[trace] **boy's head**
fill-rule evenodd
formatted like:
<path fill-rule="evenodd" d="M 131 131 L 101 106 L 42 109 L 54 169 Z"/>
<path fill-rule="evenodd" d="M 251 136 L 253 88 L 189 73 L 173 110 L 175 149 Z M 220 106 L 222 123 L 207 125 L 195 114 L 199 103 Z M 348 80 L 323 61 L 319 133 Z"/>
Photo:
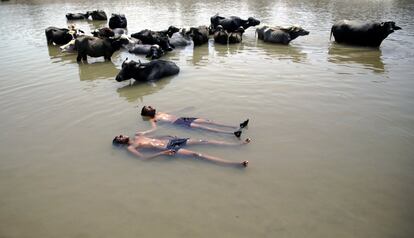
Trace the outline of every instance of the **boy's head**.
<path fill-rule="evenodd" d="M 156 110 L 156 109 L 151 106 L 144 106 L 141 111 L 141 115 L 143 116 L 147 116 L 153 118 L 155 116 Z"/>
<path fill-rule="evenodd" d="M 129 140 L 129 137 L 127 136 L 125 136 L 121 134 L 122 135 L 116 136 L 115 137 L 112 142 L 114 146 L 115 145 L 124 145 L 128 144 Z"/>

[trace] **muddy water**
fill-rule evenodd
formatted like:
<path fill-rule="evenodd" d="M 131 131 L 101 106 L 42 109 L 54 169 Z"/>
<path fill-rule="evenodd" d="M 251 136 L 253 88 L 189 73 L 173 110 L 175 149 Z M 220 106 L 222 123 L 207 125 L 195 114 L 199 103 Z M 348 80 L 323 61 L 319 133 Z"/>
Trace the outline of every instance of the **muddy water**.
<path fill-rule="evenodd" d="M 414 77 L 413 22 L 414 4 L 410 1 L 232 1 L 102 1 L 87 3 L 83 1 L 39 1 L 1 1 L 0 8 L 0 68 L 0 237 L 359 237 L 413 237 L 414 153 Z M 108 13 L 124 13 L 128 20 L 128 31 L 133 33 L 145 28 L 161 30 L 173 25 L 181 27 L 208 24 L 210 16 L 218 12 L 222 15 L 254 16 L 267 25 L 301 25 L 312 33 L 294 40 L 289 46 L 270 45 L 256 40 L 253 27 L 247 30 L 241 44 L 227 46 L 215 45 L 213 41 L 196 49 L 189 47 L 175 50 L 165 57 L 180 66 L 181 74 L 150 84 L 118 83 L 114 79 L 125 57 L 146 60 L 123 51 L 115 53 L 111 62 L 89 58 L 89 64 L 77 64 L 75 55 L 61 53 L 56 46 L 47 46 L 43 30 L 49 26 L 65 27 L 71 22 L 87 32 L 106 25 L 106 22 L 79 21 L 67 22 L 64 14 L 102 8 Z M 182 115 L 203 117 L 236 125 L 245 118 L 251 118 L 249 128 L 243 132 L 242 138 L 250 137 L 253 141 L 248 146 L 230 147 L 199 146 L 192 149 L 235 161 L 250 160 L 248 169 L 235 169 L 179 157 L 173 159 L 161 158 L 145 162 L 136 159 L 125 151 L 111 146 L 112 137 L 120 133 L 131 135 L 137 130 L 146 130 L 151 126 L 139 116 L 137 109 L 144 105 L 154 105 L 160 110 Z M 404 29 L 389 36 L 378 50 L 338 45 L 328 40 L 330 27 L 338 19 L 392 20 Z M 166 134 L 237 142 L 236 138 L 200 131 L 192 131 L 161 124 L 157 136 Z"/>

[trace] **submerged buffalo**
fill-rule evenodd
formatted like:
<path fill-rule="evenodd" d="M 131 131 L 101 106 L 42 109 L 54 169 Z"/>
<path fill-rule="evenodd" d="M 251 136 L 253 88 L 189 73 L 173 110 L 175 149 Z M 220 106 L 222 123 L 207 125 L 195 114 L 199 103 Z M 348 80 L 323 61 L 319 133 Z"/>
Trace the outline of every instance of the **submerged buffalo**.
<path fill-rule="evenodd" d="M 111 18 L 109 20 L 109 24 L 108 22 L 109 28 L 113 29 L 118 28 L 127 28 L 127 20 L 124 14 L 112 14 Z"/>
<path fill-rule="evenodd" d="M 67 13 L 66 16 L 67 20 L 81 20 L 88 19 L 89 15 L 89 12 L 85 13 Z"/>
<path fill-rule="evenodd" d="M 47 43 L 49 44 L 64 45 L 68 43 L 77 37 L 79 33 L 85 33 L 82 31 L 77 29 L 72 25 L 67 28 L 65 28 L 49 27 L 45 29 L 45 34 L 47 39 Z"/>
<path fill-rule="evenodd" d="M 199 26 L 197 27 L 190 27 L 189 32 L 188 30 L 187 35 L 193 40 L 194 44 L 194 46 L 199 46 L 205 43 L 207 43 L 209 38 L 208 37 L 209 31 L 207 26 Z"/>
<path fill-rule="evenodd" d="M 334 36 L 336 42 L 354 45 L 375 47 L 379 47 L 384 39 L 390 34 L 396 30 L 400 30 L 402 28 L 398 26 L 393 21 L 383 22 L 362 22 L 346 20 L 341 20 L 334 24 L 331 29 L 331 33 L 330 37 Z"/>
<path fill-rule="evenodd" d="M 111 57 L 115 51 L 119 50 L 123 44 L 128 44 L 128 39 L 120 37 L 118 38 L 101 38 L 90 36 L 84 36 L 76 39 L 75 42 L 75 48 L 78 52 L 77 61 L 80 63 L 81 59 L 86 62 L 87 60 L 87 55 L 94 57 L 103 57 L 107 60 L 111 60 Z"/>
<path fill-rule="evenodd" d="M 239 27 L 243 27 L 245 29 L 250 28 L 248 27 L 259 25 L 260 21 L 252 17 L 250 17 L 246 20 L 241 19 L 241 18 L 236 16 L 232 16 L 228 18 L 222 17 L 217 14 L 210 18 L 211 25 L 210 26 L 211 33 L 214 33 L 218 25 L 220 25 L 228 32 L 233 32 L 239 29 Z"/>
<path fill-rule="evenodd" d="M 91 32 L 93 36 L 102 38 L 113 37 L 119 37 L 123 35 L 126 35 L 127 33 L 126 29 L 120 28 L 118 28 L 112 29 L 108 27 L 104 27 L 102 28 L 96 29 Z"/>
<path fill-rule="evenodd" d="M 187 33 L 186 29 L 181 29 L 181 31 L 173 33 L 169 40 L 170 44 L 175 47 L 182 47 L 193 44 L 192 43 L 192 39 Z"/>
<path fill-rule="evenodd" d="M 284 44 L 288 44 L 293 40 L 300 36 L 308 35 L 310 33 L 309 32 L 298 26 L 283 27 L 279 27 L 279 26 L 274 27 L 262 26 L 264 27 L 257 28 L 256 31 L 258 38 L 266 42 Z"/>
<path fill-rule="evenodd" d="M 240 43 L 242 42 L 242 36 L 244 32 L 244 29 L 241 25 L 236 31 L 232 32 L 229 35 L 229 39 L 228 37 L 229 44 Z"/>
<path fill-rule="evenodd" d="M 161 78 L 178 74 L 180 69 L 174 62 L 162 60 L 154 60 L 147 63 L 143 63 L 134 61 L 127 58 L 122 64 L 122 68 L 116 77 L 116 81 L 120 82 L 126 80 L 133 78 L 137 81 L 142 81 L 144 82 L 157 80 Z"/>
<path fill-rule="evenodd" d="M 138 39 L 144 44 L 152 44 L 150 45 L 156 44 L 160 46 L 164 51 L 172 51 L 174 46 L 171 46 L 169 39 L 174 33 L 179 31 L 179 29 L 173 26 L 170 26 L 167 30 L 161 31 L 154 31 L 147 29 L 141 31 L 136 33 L 131 34 L 131 37 Z"/>
<path fill-rule="evenodd" d="M 227 44 L 228 42 L 228 38 L 229 36 L 226 30 L 220 25 L 218 25 L 215 32 L 214 31 L 214 36 L 213 36 L 215 44 L 216 43 L 223 44 Z"/>
<path fill-rule="evenodd" d="M 104 27 L 102 28 L 96 29 L 91 32 L 94 37 L 104 38 L 113 37 L 115 36 L 115 34 L 113 30 L 108 27 Z"/>
<path fill-rule="evenodd" d="M 107 16 L 105 12 L 101 10 L 95 10 L 93 11 L 88 11 L 87 13 L 91 16 L 92 20 L 107 20 Z"/>
<path fill-rule="evenodd" d="M 153 59 L 157 59 L 164 55 L 165 52 L 164 52 L 160 46 L 156 45 L 139 44 L 135 44 L 132 49 L 129 49 L 129 53 L 146 55 L 147 58 Z"/>

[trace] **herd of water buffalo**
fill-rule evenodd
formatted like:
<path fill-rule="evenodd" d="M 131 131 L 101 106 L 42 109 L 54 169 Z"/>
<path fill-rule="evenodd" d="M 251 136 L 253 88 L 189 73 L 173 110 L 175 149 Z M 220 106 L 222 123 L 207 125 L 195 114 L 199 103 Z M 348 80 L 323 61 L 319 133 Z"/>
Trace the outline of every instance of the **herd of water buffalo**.
<path fill-rule="evenodd" d="M 94 57 L 102 57 L 106 60 L 110 60 L 113 53 L 123 47 L 133 54 L 142 54 L 151 59 L 147 64 L 126 59 L 123 63 L 121 70 L 116 77 L 117 82 L 133 78 L 138 81 L 150 81 L 179 73 L 179 68 L 174 62 L 157 59 L 163 56 L 166 52 L 171 51 L 175 48 L 190 45 L 198 46 L 207 43 L 212 34 L 215 42 L 219 44 L 229 44 L 240 43 L 245 29 L 259 25 L 260 21 L 252 17 L 245 20 L 235 16 L 226 18 L 216 14 L 210 18 L 210 26 L 201 26 L 180 29 L 174 26 L 162 31 L 154 31 L 146 29 L 139 32 L 127 35 L 127 20 L 124 14 L 112 14 L 106 27 L 92 31 L 90 35 L 72 25 L 67 28 L 48 27 L 45 31 L 48 44 L 57 44 L 64 51 L 77 52 L 77 61 L 87 61 L 87 56 Z M 383 22 L 362 22 L 342 20 L 334 24 L 331 29 L 331 38 L 333 34 L 336 43 L 373 47 L 379 47 L 382 42 L 388 35 L 401 28 L 391 21 Z M 277 26 L 263 26 L 255 28 L 258 39 L 271 43 L 286 44 L 300 36 L 308 35 L 309 32 L 298 26 L 283 27 Z M 107 19 L 106 12 L 99 10 L 82 13 L 69 13 L 65 15 L 68 20 L 84 20 L 89 19 L 102 21 Z"/>

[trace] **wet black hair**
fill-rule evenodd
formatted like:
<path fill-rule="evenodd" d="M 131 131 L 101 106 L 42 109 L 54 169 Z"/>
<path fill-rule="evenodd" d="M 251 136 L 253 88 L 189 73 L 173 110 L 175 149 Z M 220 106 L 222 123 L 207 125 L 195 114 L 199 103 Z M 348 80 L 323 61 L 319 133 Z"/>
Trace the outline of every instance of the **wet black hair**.
<path fill-rule="evenodd" d="M 128 143 L 129 139 L 128 140 L 126 143 L 123 143 L 119 142 L 118 137 L 119 136 L 115 136 L 112 142 L 113 145 L 116 146 L 126 145 Z"/>
<path fill-rule="evenodd" d="M 144 116 L 154 117 L 156 112 L 155 108 L 153 111 L 154 112 L 150 112 L 147 110 L 145 110 L 146 106 L 143 106 L 141 111 L 141 115 Z"/>

